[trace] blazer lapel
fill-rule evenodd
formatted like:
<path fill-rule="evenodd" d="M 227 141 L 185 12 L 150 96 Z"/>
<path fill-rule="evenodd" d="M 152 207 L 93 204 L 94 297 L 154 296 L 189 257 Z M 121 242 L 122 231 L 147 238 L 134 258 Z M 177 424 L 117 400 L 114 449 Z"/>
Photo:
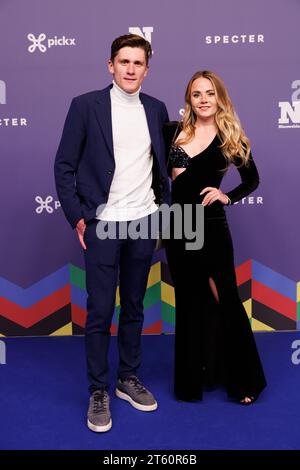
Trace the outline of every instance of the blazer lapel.
<path fill-rule="evenodd" d="M 111 105 L 110 92 L 111 86 L 110 86 L 99 92 L 99 94 L 96 100 L 95 107 L 95 112 L 97 120 L 101 129 L 108 148 L 111 155 L 114 160 L 113 144 L 112 127 Z"/>
<path fill-rule="evenodd" d="M 157 158 L 158 158 L 159 152 L 159 136 L 158 121 L 156 113 L 154 111 L 151 100 L 146 96 L 142 93 L 141 92 L 140 97 L 141 101 L 144 107 L 147 120 L 148 127 L 154 152 Z"/>

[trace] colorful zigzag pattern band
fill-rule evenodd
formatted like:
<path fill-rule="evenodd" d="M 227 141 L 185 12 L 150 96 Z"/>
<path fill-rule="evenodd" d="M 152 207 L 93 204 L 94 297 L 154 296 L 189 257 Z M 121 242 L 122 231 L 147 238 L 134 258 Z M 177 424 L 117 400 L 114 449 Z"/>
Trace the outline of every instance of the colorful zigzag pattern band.
<path fill-rule="evenodd" d="M 29 287 L 24 289 L 0 277 L 0 336 L 83 335 L 86 316 L 85 272 L 70 263 Z M 300 282 L 293 281 L 254 260 L 248 260 L 236 268 L 237 280 L 240 297 L 244 304 L 253 330 L 295 330 L 300 329 Z M 167 264 L 163 261 L 159 260 L 152 265 L 149 277 L 144 303 L 145 319 L 143 333 L 150 334 L 173 333 L 175 321 L 174 292 Z M 111 330 L 114 335 L 117 330 L 117 325 L 120 308 L 119 292 L 117 289 L 116 307 Z"/>

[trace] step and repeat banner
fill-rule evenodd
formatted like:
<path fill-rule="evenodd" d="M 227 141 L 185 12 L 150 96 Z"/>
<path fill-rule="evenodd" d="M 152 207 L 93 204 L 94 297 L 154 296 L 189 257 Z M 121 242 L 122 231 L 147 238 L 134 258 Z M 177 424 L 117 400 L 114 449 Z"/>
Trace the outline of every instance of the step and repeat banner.
<path fill-rule="evenodd" d="M 224 79 L 244 127 L 251 141 L 253 154 L 260 173 L 261 183 L 255 192 L 227 210 L 235 248 L 235 259 L 239 291 L 254 330 L 295 330 L 300 328 L 299 210 L 300 76 L 298 47 L 299 35 L 300 2 L 293 0 L 270 0 L 262 1 L 214 0 L 208 2 L 200 0 L 152 0 L 106 1 L 100 0 L 0 0 L 0 153 L 1 157 L 0 336 L 81 334 L 84 328 L 86 295 L 82 252 L 75 233 L 66 222 L 55 190 L 53 164 L 67 110 L 73 97 L 86 92 L 103 88 L 112 81 L 107 67 L 112 39 L 129 31 L 141 35 L 151 42 L 153 53 L 149 73 L 143 85 L 143 91 L 165 101 L 171 120 L 181 119 L 186 84 L 195 71 L 206 69 L 214 71 Z M 145 300 L 145 318 L 144 333 L 174 332 L 174 294 L 164 252 L 160 250 L 154 257 Z M 238 172 L 233 167 L 224 179 L 223 190 L 227 191 L 239 182 Z M 117 292 L 115 316 L 111 331 L 115 332 L 119 313 L 119 297 Z"/>

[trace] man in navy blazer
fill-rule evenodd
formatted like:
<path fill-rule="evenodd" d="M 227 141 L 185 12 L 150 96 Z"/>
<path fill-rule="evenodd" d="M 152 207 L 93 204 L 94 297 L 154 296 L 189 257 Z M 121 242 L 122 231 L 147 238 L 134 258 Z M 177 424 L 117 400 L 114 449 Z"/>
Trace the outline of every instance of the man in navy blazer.
<path fill-rule="evenodd" d="M 162 128 L 168 120 L 168 113 L 163 102 L 140 92 L 141 85 L 148 71 L 148 61 L 151 56 L 151 46 L 143 37 L 129 34 L 113 40 L 108 68 L 113 77 L 113 83 L 105 89 L 84 94 L 73 99 L 65 123 L 55 162 L 55 175 L 57 191 L 64 213 L 71 226 L 76 229 L 85 257 L 87 293 L 86 350 L 90 397 L 87 422 L 89 429 L 98 432 L 108 431 L 112 425 L 109 403 L 108 356 L 111 323 L 115 305 L 116 288 L 119 280 L 120 300 L 121 306 L 118 331 L 119 361 L 116 395 L 140 411 L 154 411 L 158 406 L 153 395 L 144 386 L 137 375 L 141 352 L 140 342 L 143 323 L 143 304 L 155 241 L 150 235 L 142 238 L 130 237 L 130 225 L 140 223 L 149 226 L 161 203 L 170 203 L 169 186 L 165 163 L 165 155 Z M 104 228 L 114 225 L 114 236 L 103 236 Z M 128 236 L 120 235 L 124 227 Z"/>

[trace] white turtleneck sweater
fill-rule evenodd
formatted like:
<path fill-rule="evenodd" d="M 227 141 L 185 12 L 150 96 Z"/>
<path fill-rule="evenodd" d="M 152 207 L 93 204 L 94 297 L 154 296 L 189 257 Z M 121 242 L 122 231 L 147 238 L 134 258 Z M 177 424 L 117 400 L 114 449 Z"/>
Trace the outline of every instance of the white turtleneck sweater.
<path fill-rule="evenodd" d="M 113 80 L 113 86 L 110 90 L 112 118 L 113 147 L 116 166 L 107 204 L 102 212 L 96 217 L 100 220 L 111 221 L 130 221 L 146 216 L 156 211 L 157 207 L 154 202 L 155 196 L 152 187 L 152 175 L 153 157 L 151 153 L 151 141 L 144 108 L 139 97 L 140 88 L 137 92 L 131 94 L 124 92 Z"/>

